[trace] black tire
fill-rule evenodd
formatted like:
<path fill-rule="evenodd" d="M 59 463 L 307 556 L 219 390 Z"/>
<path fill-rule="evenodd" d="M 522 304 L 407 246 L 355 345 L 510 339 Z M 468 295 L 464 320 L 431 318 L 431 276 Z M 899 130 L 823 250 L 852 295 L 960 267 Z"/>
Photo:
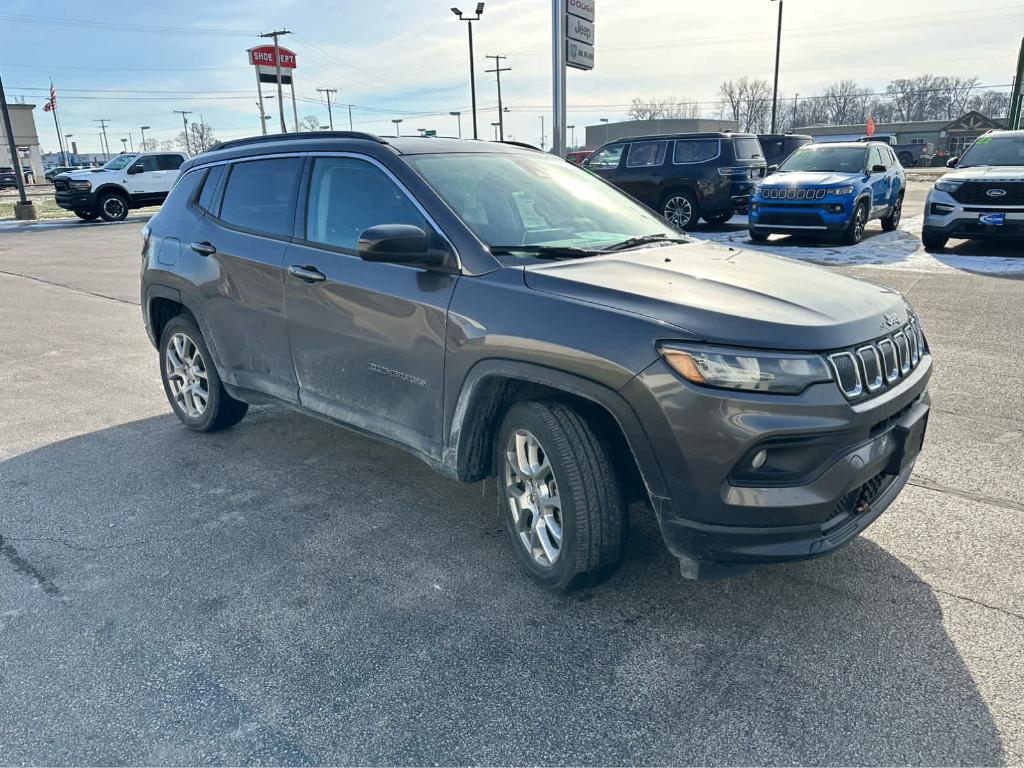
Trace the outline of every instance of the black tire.
<path fill-rule="evenodd" d="M 760 230 L 750 229 L 749 232 L 749 237 L 751 241 L 756 242 L 764 242 L 768 240 L 769 234 Z"/>
<path fill-rule="evenodd" d="M 729 209 L 729 210 L 707 214 L 703 214 L 702 217 L 706 223 L 713 225 L 720 225 L 724 224 L 734 217 L 734 210 Z"/>
<path fill-rule="evenodd" d="M 178 418 L 190 429 L 201 432 L 212 432 L 226 429 L 238 423 L 246 414 L 248 407 L 247 403 L 232 398 L 223 387 L 208 347 L 194 320 L 189 315 L 178 315 L 170 320 L 161 333 L 160 346 L 160 369 L 165 395 Z M 201 412 L 191 414 L 172 389 L 172 376 L 178 386 L 188 382 L 182 377 L 169 372 L 168 348 L 178 334 L 188 338 L 198 351 L 207 382 L 207 400 Z"/>
<path fill-rule="evenodd" d="M 941 235 L 922 231 L 921 240 L 926 251 L 931 252 L 940 251 L 945 248 L 948 242 L 948 237 Z"/>
<path fill-rule="evenodd" d="M 679 230 L 683 230 L 697 222 L 700 216 L 700 207 L 695 194 L 689 190 L 680 189 L 671 191 L 664 196 L 659 207 L 659 213 L 674 226 Z"/>
<path fill-rule="evenodd" d="M 884 231 L 888 232 L 896 230 L 899 224 L 901 218 L 904 195 L 901 193 L 898 197 L 891 212 L 888 216 L 881 219 L 881 225 Z"/>
<path fill-rule="evenodd" d="M 869 213 L 869 209 L 866 201 L 860 201 L 857 205 L 847 227 L 843 232 L 841 236 L 841 240 L 844 244 L 851 245 L 855 245 L 862 241 L 867 222 Z"/>
<path fill-rule="evenodd" d="M 579 412 L 567 405 L 556 402 L 525 401 L 514 405 L 505 416 L 495 447 L 495 462 L 502 501 L 502 514 L 516 555 L 522 567 L 536 583 L 550 591 L 560 592 L 595 583 L 609 574 L 620 562 L 624 552 L 627 528 L 626 505 L 606 447 Z M 523 540 L 514 515 L 510 490 L 524 495 L 530 493 L 529 484 L 512 482 L 520 477 L 508 457 L 508 449 L 524 431 L 535 437 L 550 468 L 551 483 L 560 502 L 557 515 L 561 536 L 556 558 L 551 563 L 543 564 Z M 534 488 L 537 496 L 550 498 L 552 494 Z M 526 509 L 519 513 L 525 519 Z M 522 527 L 533 529 L 527 522 Z"/>
<path fill-rule="evenodd" d="M 94 211 L 79 210 L 75 210 L 74 213 L 75 215 L 84 221 L 92 221 L 98 218 L 99 214 Z"/>
<path fill-rule="evenodd" d="M 129 209 L 129 204 L 127 198 L 121 193 L 114 191 L 106 191 L 101 194 L 97 201 L 97 207 L 98 215 L 108 222 L 121 221 L 127 217 Z"/>

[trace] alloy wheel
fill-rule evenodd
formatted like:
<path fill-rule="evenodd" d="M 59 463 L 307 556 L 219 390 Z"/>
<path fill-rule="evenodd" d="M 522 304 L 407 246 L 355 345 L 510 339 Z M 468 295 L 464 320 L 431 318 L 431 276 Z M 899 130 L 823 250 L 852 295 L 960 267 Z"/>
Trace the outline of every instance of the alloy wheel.
<path fill-rule="evenodd" d="M 118 197 L 112 196 L 107 198 L 103 202 L 103 212 L 112 219 L 119 219 L 124 216 L 126 212 L 125 203 Z"/>
<path fill-rule="evenodd" d="M 861 240 L 866 225 L 867 213 L 867 209 L 865 205 L 860 205 L 855 213 L 854 224 L 854 238 L 857 243 Z"/>
<path fill-rule="evenodd" d="M 169 340 L 165 353 L 165 370 L 169 387 L 176 404 L 189 417 L 198 418 L 205 412 L 209 402 L 209 378 L 203 355 L 193 340 L 184 333 L 175 333 Z"/>
<path fill-rule="evenodd" d="M 691 221 L 693 214 L 692 204 L 688 198 L 680 195 L 669 198 L 666 202 L 664 206 L 663 214 L 666 219 L 675 226 L 681 229 L 686 227 Z"/>
<path fill-rule="evenodd" d="M 506 448 L 504 480 L 506 493 L 516 533 L 521 543 L 537 564 L 543 567 L 552 567 L 560 557 L 563 537 L 561 503 L 557 485 L 547 452 L 532 433 L 524 429 L 517 429 L 510 435 Z"/>
<path fill-rule="evenodd" d="M 903 197 L 898 197 L 894 207 L 891 219 L 893 228 L 896 228 L 900 222 L 901 216 Z"/>

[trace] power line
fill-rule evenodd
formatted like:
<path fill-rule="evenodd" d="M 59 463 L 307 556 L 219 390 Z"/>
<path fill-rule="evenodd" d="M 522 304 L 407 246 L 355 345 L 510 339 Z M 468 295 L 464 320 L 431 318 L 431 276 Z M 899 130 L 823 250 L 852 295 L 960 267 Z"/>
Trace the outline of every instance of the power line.
<path fill-rule="evenodd" d="M 245 37 L 253 37 L 258 36 L 258 32 L 212 28 L 130 24 L 121 22 L 109 22 L 37 16 L 25 14 L 0 13 L 0 20 L 18 23 L 25 23 L 70 26 L 81 28 L 133 31 L 197 35 Z"/>

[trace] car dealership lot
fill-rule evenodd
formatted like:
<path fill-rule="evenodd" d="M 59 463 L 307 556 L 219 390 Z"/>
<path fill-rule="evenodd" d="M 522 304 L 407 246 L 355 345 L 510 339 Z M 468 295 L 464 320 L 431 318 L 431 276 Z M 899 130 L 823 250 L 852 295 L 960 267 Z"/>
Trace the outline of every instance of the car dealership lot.
<path fill-rule="evenodd" d="M 904 290 L 920 312 L 936 358 L 930 431 L 911 485 L 863 538 L 824 560 L 763 569 L 731 582 L 683 582 L 645 510 L 635 509 L 627 561 L 606 585 L 567 597 L 552 597 L 531 586 L 512 560 L 494 485 L 464 486 L 445 480 L 403 452 L 275 407 L 257 408 L 234 430 L 215 435 L 189 434 L 172 415 L 161 390 L 156 355 L 145 336 L 138 308 L 139 224 L 44 226 L 0 230 L 0 752 L 10 763 L 816 763 L 1018 763 L 1024 760 L 1024 583 L 1024 394 L 1020 308 L 1024 301 L 1024 263 L 1008 248 L 967 243 L 935 258 L 911 245 L 917 202 L 901 230 L 884 236 L 873 223 L 863 244 L 848 250 L 774 239 L 761 248 L 816 261 Z M 747 248 L 742 227 L 730 225 L 695 232 Z"/>

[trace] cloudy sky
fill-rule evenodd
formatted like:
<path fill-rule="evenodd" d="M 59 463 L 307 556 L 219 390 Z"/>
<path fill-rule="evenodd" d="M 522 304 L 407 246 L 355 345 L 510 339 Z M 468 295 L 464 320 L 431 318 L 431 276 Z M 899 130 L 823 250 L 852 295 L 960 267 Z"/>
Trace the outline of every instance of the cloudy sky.
<path fill-rule="evenodd" d="M 426 128 L 454 136 L 457 122 L 448 112 L 463 110 L 463 132 L 470 135 L 467 27 L 451 14 L 452 0 L 304 0 L 192 0 L 77 3 L 48 0 L 5 0 L 0 17 L 6 40 L 0 51 L 0 70 L 9 99 L 42 105 L 51 76 L 58 89 L 63 131 L 74 135 L 81 152 L 100 150 L 96 118 L 108 118 L 111 149 L 146 123 L 156 138 L 172 138 L 180 127 L 179 108 L 201 115 L 221 139 L 259 132 L 254 73 L 247 63 L 245 49 L 260 43 L 258 33 L 284 27 L 295 33 L 282 42 L 297 53 L 296 89 L 300 116 L 315 115 L 327 123 L 327 110 L 315 88 L 338 88 L 338 102 L 352 105 L 355 128 L 392 134 L 392 119 L 401 118 L 403 134 Z M 926 73 L 973 76 L 990 86 L 1010 84 L 1024 27 L 1024 3 L 935 0 L 897 0 L 867 4 L 850 0 L 786 0 L 779 93 L 809 95 L 844 77 L 880 91 L 889 79 Z M 569 71 L 568 83 L 569 123 L 578 127 L 623 117 L 632 97 L 678 97 L 702 102 L 707 116 L 714 116 L 719 82 L 741 76 L 772 78 L 777 3 L 763 0 L 698 3 L 694 0 L 597 0 L 596 68 L 589 72 Z M 487 0 L 482 21 L 474 26 L 480 137 L 493 138 L 491 123 L 497 119 L 495 83 L 486 54 L 503 54 L 512 70 L 502 76 L 507 136 L 538 144 L 542 118 L 550 145 L 551 0 Z M 39 108 L 35 118 L 45 150 L 56 148 L 52 119 Z M 336 127 L 348 127 L 348 108 L 340 105 L 334 113 Z"/>

